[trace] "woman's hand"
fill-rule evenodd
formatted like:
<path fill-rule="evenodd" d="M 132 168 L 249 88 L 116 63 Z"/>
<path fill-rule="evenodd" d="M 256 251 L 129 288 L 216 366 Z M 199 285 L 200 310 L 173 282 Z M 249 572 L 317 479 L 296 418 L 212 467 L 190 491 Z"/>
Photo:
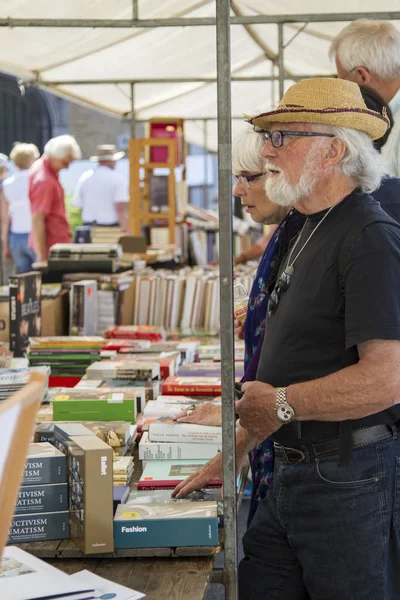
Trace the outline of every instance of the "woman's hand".
<path fill-rule="evenodd" d="M 239 320 L 234 320 L 234 331 L 235 335 L 238 339 L 243 340 L 244 338 L 244 327 Z"/>
<path fill-rule="evenodd" d="M 222 422 L 222 411 L 221 406 L 214 405 L 210 403 L 205 403 L 198 405 L 194 405 L 190 408 L 183 411 L 174 417 L 174 420 L 180 423 L 189 423 L 212 426 L 221 426 Z"/>
<path fill-rule="evenodd" d="M 185 497 L 194 491 L 200 489 L 213 480 L 222 480 L 223 472 L 222 451 L 195 473 L 184 480 L 173 490 L 172 495 L 174 497 L 181 498 Z M 252 439 L 246 430 L 239 426 L 236 438 L 236 476 L 238 475 L 242 467 L 248 452 L 257 445 L 257 441 Z"/>

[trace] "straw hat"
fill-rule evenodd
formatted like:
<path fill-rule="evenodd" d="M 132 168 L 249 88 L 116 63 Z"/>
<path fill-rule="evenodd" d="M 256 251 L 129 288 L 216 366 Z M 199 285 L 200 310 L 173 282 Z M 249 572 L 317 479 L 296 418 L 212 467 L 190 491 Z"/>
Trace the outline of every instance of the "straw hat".
<path fill-rule="evenodd" d="M 122 151 L 117 151 L 116 145 L 107 144 L 109 145 L 100 145 L 96 146 L 97 155 L 90 157 L 90 160 L 95 161 L 117 161 L 121 159 L 126 153 Z"/>
<path fill-rule="evenodd" d="M 382 114 L 368 109 L 362 97 L 359 86 L 354 82 L 333 78 L 316 78 L 303 80 L 291 86 L 286 92 L 276 109 L 253 117 L 245 116 L 249 123 L 260 128 L 267 130 L 271 128 L 272 123 L 318 123 L 341 127 L 346 127 L 366 132 L 374 140 L 378 139 L 384 135 L 390 125 L 385 110 Z"/>

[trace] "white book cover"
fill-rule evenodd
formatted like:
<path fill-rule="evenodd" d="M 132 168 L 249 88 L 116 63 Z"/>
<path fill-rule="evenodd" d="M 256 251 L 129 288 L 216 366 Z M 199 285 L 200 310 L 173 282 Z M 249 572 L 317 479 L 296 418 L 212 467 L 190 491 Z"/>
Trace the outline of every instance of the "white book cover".
<path fill-rule="evenodd" d="M 72 580 L 69 576 L 56 568 L 20 549 L 13 546 L 7 546 L 4 550 L 0 563 L 0 598 L 6 600 L 36 600 L 56 595 L 61 600 L 65 598 L 69 600 L 81 600 L 88 597 L 93 597 L 95 589 L 93 585 L 88 585 L 81 582 Z"/>
<path fill-rule="evenodd" d="M 99 576 L 94 574 L 86 570 L 84 570 L 70 576 L 71 579 L 82 585 L 94 586 L 99 596 L 96 595 L 97 598 L 109 598 L 115 600 L 139 600 L 146 595 L 126 587 L 112 582 Z"/>
<path fill-rule="evenodd" d="M 209 460 L 213 458 L 216 454 L 222 450 L 222 446 L 217 444 L 207 443 L 202 444 L 198 443 L 160 442 L 149 442 L 148 433 L 144 431 L 139 446 L 139 460 L 181 460 L 202 459 Z"/>
<path fill-rule="evenodd" d="M 148 418 L 169 417 L 173 417 L 177 415 L 184 410 L 193 404 L 190 400 L 187 404 L 170 403 L 164 402 L 160 402 L 157 398 L 157 401 L 148 401 L 143 411 L 143 415 Z"/>
<path fill-rule="evenodd" d="M 190 275 L 186 281 L 186 286 L 184 298 L 183 309 L 181 321 L 181 328 L 185 329 L 190 327 L 191 320 L 195 295 L 196 285 L 198 277 L 195 275 Z"/>
<path fill-rule="evenodd" d="M 184 442 L 200 444 L 207 443 L 218 444 L 222 444 L 222 427 L 217 427 L 207 426 L 188 423 L 177 423 L 166 417 L 163 417 L 149 424 L 149 440 L 152 442 Z"/>

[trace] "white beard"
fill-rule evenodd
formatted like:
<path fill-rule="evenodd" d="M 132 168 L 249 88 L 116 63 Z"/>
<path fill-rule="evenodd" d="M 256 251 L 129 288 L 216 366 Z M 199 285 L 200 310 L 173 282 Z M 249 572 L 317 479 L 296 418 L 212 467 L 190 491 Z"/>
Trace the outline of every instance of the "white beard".
<path fill-rule="evenodd" d="M 265 182 L 265 190 L 268 197 L 275 203 L 284 207 L 294 206 L 301 200 L 309 195 L 315 186 L 319 176 L 319 165 L 320 161 L 319 157 L 320 149 L 317 143 L 310 148 L 306 156 L 302 174 L 297 184 L 291 184 L 286 180 L 284 172 L 280 170 L 279 174 L 269 175 L 267 174 Z M 266 161 L 265 166 L 266 171 L 268 168 L 277 169 L 274 165 Z"/>

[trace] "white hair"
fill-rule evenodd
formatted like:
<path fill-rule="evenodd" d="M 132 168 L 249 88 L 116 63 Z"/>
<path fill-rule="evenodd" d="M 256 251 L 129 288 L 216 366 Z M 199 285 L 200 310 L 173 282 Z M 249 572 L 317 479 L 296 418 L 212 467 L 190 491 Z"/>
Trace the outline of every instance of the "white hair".
<path fill-rule="evenodd" d="M 371 139 L 367 133 L 358 130 L 342 127 L 334 127 L 328 126 L 324 128 L 326 132 L 333 134 L 344 142 L 347 148 L 346 154 L 336 168 L 342 174 L 353 179 L 364 193 L 371 193 L 378 188 L 385 173 L 382 157 L 379 152 L 375 148 Z M 314 128 L 320 129 L 320 127 L 314 126 Z"/>
<path fill-rule="evenodd" d="M 64 158 L 68 156 L 72 156 L 75 160 L 80 159 L 82 155 L 80 148 L 75 139 L 75 138 L 69 135 L 60 135 L 49 140 L 44 148 L 44 154 L 53 158 Z"/>
<path fill-rule="evenodd" d="M 359 19 L 346 26 L 332 41 L 329 54 L 331 59 L 337 55 L 344 70 L 349 72 L 356 67 L 363 66 L 383 80 L 389 80 L 400 77 L 400 32 L 392 23 L 365 19 Z"/>
<path fill-rule="evenodd" d="M 255 173 L 264 171 L 264 162 L 262 158 L 261 151 L 264 144 L 263 137 L 252 129 L 248 128 L 233 139 L 232 150 L 232 171 L 234 175 L 240 175 L 241 172 L 253 172 Z"/>

